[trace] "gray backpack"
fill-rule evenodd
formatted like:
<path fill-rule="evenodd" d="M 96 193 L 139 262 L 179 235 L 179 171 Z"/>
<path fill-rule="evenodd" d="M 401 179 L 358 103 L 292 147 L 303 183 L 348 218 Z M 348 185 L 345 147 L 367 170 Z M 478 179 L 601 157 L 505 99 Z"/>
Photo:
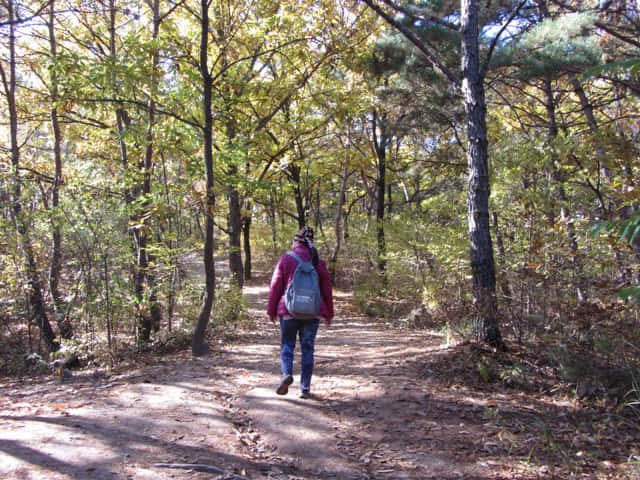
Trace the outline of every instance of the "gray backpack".
<path fill-rule="evenodd" d="M 304 320 L 316 318 L 321 306 L 322 299 L 319 284 L 319 276 L 311 262 L 303 262 L 298 255 L 293 252 L 288 252 L 288 254 L 297 260 L 298 264 L 293 274 L 291 282 L 288 287 L 285 294 L 285 305 L 288 311 L 294 318 Z"/>

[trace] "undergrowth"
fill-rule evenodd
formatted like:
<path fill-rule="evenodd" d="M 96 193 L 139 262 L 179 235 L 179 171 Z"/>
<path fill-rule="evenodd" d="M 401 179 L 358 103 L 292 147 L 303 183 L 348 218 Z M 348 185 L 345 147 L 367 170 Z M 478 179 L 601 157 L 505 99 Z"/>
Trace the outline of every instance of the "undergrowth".
<path fill-rule="evenodd" d="M 61 341 L 61 349 L 48 355 L 41 348 L 37 340 L 30 339 L 28 328 L 11 330 L 11 336 L 6 335 L 0 338 L 0 375 L 9 376 L 39 375 L 52 373 L 54 362 L 61 362 L 73 368 L 108 368 L 133 359 L 142 353 L 163 354 L 184 350 L 190 348 L 194 324 L 201 307 L 200 294 L 194 289 L 185 289 L 179 298 L 180 314 L 173 318 L 170 325 L 153 333 L 150 342 L 141 345 L 136 342 L 135 332 L 128 334 L 121 331 L 111 335 L 110 341 L 105 330 L 93 327 L 84 331 L 77 331 L 72 339 Z M 248 304 L 241 291 L 235 284 L 228 281 L 221 281 L 217 287 L 216 296 L 212 311 L 209 332 L 210 337 L 223 336 L 246 324 L 248 317 Z"/>

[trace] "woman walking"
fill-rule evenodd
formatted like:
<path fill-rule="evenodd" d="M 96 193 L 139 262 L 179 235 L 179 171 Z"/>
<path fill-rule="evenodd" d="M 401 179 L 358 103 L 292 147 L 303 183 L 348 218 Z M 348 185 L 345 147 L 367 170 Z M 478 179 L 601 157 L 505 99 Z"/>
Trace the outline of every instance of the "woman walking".
<path fill-rule="evenodd" d="M 275 392 L 280 395 L 287 395 L 289 386 L 293 383 L 293 363 L 296 340 L 299 335 L 301 354 L 300 398 L 311 398 L 310 389 L 314 363 L 314 352 L 316 335 L 321 319 L 330 327 L 334 315 L 331 282 L 325 261 L 319 259 L 317 251 L 313 245 L 313 231 L 311 227 L 305 226 L 295 235 L 292 246 L 292 250 L 281 257 L 275 269 L 271 280 L 267 313 L 271 322 L 275 324 L 279 319 L 281 332 L 281 381 Z M 298 315 L 299 318 L 287 308 L 286 294 L 298 265 L 311 264 L 317 273 L 317 279 L 321 300 L 317 314 L 311 318 L 306 315 Z M 289 308 L 293 309 L 290 303 Z"/>

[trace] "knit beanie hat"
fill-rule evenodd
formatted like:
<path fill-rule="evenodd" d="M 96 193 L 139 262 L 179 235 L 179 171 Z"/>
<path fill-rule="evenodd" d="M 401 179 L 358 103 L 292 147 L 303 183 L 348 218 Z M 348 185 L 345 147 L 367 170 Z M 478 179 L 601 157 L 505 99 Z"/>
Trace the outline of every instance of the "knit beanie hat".
<path fill-rule="evenodd" d="M 308 226 L 305 226 L 295 234 L 294 239 L 296 241 L 304 244 L 309 247 L 313 247 L 313 241 L 314 233 L 312 228 Z"/>
<path fill-rule="evenodd" d="M 314 233 L 312 228 L 308 226 L 304 226 L 301 230 L 296 233 L 294 237 L 294 241 L 298 242 L 308 247 L 311 254 L 311 260 L 314 267 L 317 267 L 319 263 L 319 255 L 317 250 L 313 244 L 313 239 Z"/>

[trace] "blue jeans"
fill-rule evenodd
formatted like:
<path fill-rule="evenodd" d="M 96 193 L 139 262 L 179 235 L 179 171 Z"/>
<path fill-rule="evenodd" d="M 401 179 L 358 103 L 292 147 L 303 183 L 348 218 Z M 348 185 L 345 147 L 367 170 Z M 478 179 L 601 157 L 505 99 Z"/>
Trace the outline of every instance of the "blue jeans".
<path fill-rule="evenodd" d="M 320 323 L 318 319 L 308 320 L 289 319 L 285 320 L 280 318 L 281 334 L 281 371 L 283 375 L 292 375 L 294 353 L 296 342 L 296 338 L 299 334 L 301 351 L 301 373 L 300 386 L 301 390 L 309 390 L 313 371 L 314 361 L 314 350 L 316 334 Z"/>

